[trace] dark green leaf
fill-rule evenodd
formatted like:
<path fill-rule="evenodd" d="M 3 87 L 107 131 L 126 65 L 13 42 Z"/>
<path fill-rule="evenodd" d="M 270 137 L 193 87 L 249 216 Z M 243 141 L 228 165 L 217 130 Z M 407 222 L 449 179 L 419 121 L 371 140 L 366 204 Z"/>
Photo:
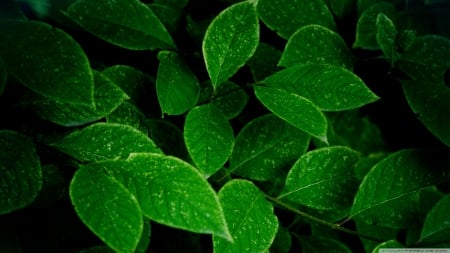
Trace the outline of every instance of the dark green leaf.
<path fill-rule="evenodd" d="M 260 42 L 254 54 L 247 63 L 249 67 L 255 81 L 259 81 L 274 73 L 277 68 L 277 64 L 282 54 L 280 50 L 277 49 L 269 44 L 262 42 Z"/>
<path fill-rule="evenodd" d="M 106 246 L 96 246 L 80 251 L 80 253 L 114 253 L 116 252 L 112 249 Z"/>
<path fill-rule="evenodd" d="M 292 239 L 290 231 L 286 228 L 279 225 L 278 231 L 273 243 L 270 248 L 269 252 L 283 253 L 287 253 L 290 252 L 292 245 Z"/>
<path fill-rule="evenodd" d="M 273 206 L 266 200 L 264 195 L 253 183 L 243 180 L 234 180 L 227 183 L 219 192 L 219 200 L 223 207 L 226 221 L 230 229 L 230 233 L 233 239 L 233 242 L 214 236 L 213 239 L 214 252 L 220 253 L 225 252 L 266 252 L 272 244 L 278 229 L 278 221 L 273 212 Z"/>
<path fill-rule="evenodd" d="M 353 12 L 357 10 L 355 9 L 357 0 L 333 0 L 329 2 L 331 9 L 336 16 L 342 19 L 343 18 L 349 15 L 352 15 Z"/>
<path fill-rule="evenodd" d="M 190 155 L 200 171 L 207 177 L 213 174 L 223 166 L 231 154 L 234 143 L 234 135 L 232 127 L 223 114 L 212 104 L 208 104 L 196 107 L 191 110 L 186 117 L 184 129 L 184 139 Z"/>
<path fill-rule="evenodd" d="M 285 170 L 286 166 L 291 166 L 300 155 L 304 153 L 309 145 L 310 136 L 273 115 L 269 114 L 255 119 L 249 122 L 241 131 L 237 136 L 230 162 L 229 170 L 240 176 L 263 181 L 272 179 L 286 171 Z"/>
<path fill-rule="evenodd" d="M 340 253 L 350 253 L 352 252 L 344 243 L 334 239 L 318 236 L 312 236 L 308 237 L 300 237 L 300 241 L 302 245 L 302 252 L 305 253 L 325 253 L 329 252 Z"/>
<path fill-rule="evenodd" d="M 25 21 L 28 19 L 27 18 L 21 10 L 19 5 L 17 2 L 13 1 L 1 1 L 0 4 L 0 22 L 11 21 Z"/>
<path fill-rule="evenodd" d="M 343 68 L 352 69 L 353 65 L 353 56 L 346 44 L 340 35 L 325 27 L 318 25 L 307 25 L 297 30 L 289 39 L 284 50 L 281 58 L 278 64 L 279 66 L 290 67 L 299 64 L 308 64 L 312 63 L 317 64 L 327 64 L 336 65 Z"/>
<path fill-rule="evenodd" d="M 259 41 L 259 24 L 254 3 L 249 1 L 245 1 L 233 5 L 229 7 L 216 16 L 209 26 L 204 37 L 202 47 L 205 62 L 214 90 L 220 84 L 235 74 L 247 61 L 252 56 L 256 49 Z"/>
<path fill-rule="evenodd" d="M 148 4 L 150 8 L 161 21 L 162 24 L 166 27 L 168 31 L 172 33 L 173 32 L 175 33 L 181 22 L 180 23 L 182 16 L 182 10 L 180 7 L 174 6 L 170 6 L 170 3 L 155 3 L 157 2 Z"/>
<path fill-rule="evenodd" d="M 106 117 L 107 123 L 116 123 L 126 125 L 128 125 L 141 131 L 145 134 L 148 134 L 148 127 L 146 123 L 146 118 L 144 114 L 135 106 L 129 102 L 125 101 L 117 108 Z"/>
<path fill-rule="evenodd" d="M 13 21 L 15 22 L 4 22 L 0 23 L 0 55 L 3 59 L 8 72 L 33 91 L 47 98 L 63 103 L 70 103 L 94 107 L 94 82 L 88 59 L 79 44 L 63 31 L 44 23 L 31 21 L 29 22 Z"/>
<path fill-rule="evenodd" d="M 6 214 L 25 207 L 34 201 L 42 187 L 42 180 L 43 182 L 41 167 L 39 158 L 36 154 L 34 143 L 28 137 L 13 131 L 5 130 L 0 130 L 0 214 Z"/>
<path fill-rule="evenodd" d="M 450 215 L 449 217 L 450 209 L 450 195 L 447 194 L 431 209 L 427 216 L 422 229 L 421 236 L 421 241 L 428 242 L 433 242 L 437 243 L 448 242 L 450 237 Z"/>
<path fill-rule="evenodd" d="M 150 221 L 144 221 L 143 231 L 139 242 L 136 249 L 135 253 L 143 253 L 147 252 L 147 250 L 150 244 L 151 230 L 151 225 Z"/>
<path fill-rule="evenodd" d="M 261 86 L 255 86 L 254 88 L 256 96 L 261 103 L 276 115 L 299 129 L 327 143 L 327 122 L 325 117 L 318 107 L 309 100 L 296 94 L 280 89 L 272 88 Z"/>
<path fill-rule="evenodd" d="M 399 230 L 391 228 L 370 224 L 368 224 L 358 220 L 355 221 L 356 229 L 359 234 L 369 235 L 377 241 L 366 239 L 361 237 L 361 241 L 363 245 L 366 252 L 373 252 L 374 247 L 378 246 L 379 242 L 387 241 L 397 237 Z"/>
<path fill-rule="evenodd" d="M 412 30 L 403 30 L 399 32 L 396 39 L 396 43 L 399 48 L 399 50 L 406 51 L 408 51 L 414 43 L 416 38 L 416 31 Z"/>
<path fill-rule="evenodd" d="M 161 22 L 149 7 L 137 0 L 119 0 L 115 1 L 111 0 L 99 1 L 101 2 L 86 0 L 78 0 L 67 8 L 66 15 L 76 22 L 84 29 L 98 37 L 108 42 L 118 46 L 133 50 L 152 50 L 157 48 L 162 49 L 175 49 L 176 47 L 169 33 Z"/>
<path fill-rule="evenodd" d="M 398 249 L 405 248 L 402 244 L 397 241 L 393 240 L 390 240 L 379 244 L 374 248 L 372 252 L 380 252 L 380 249 Z"/>
<path fill-rule="evenodd" d="M 180 129 L 175 125 L 169 121 L 165 120 L 155 119 L 148 119 L 146 123 L 150 137 L 165 154 L 175 156 L 187 160 L 189 159 L 188 151 L 187 150 L 183 139 L 183 135 Z"/>
<path fill-rule="evenodd" d="M 400 54 L 396 51 L 396 43 L 397 31 L 395 26 L 391 19 L 383 13 L 379 13 L 376 19 L 376 39 L 380 48 L 383 52 L 386 58 L 391 64 L 391 66 L 394 66 L 394 63 L 400 58 Z"/>
<path fill-rule="evenodd" d="M 163 4 L 169 6 L 171 6 L 173 8 L 177 8 L 181 9 L 186 7 L 188 5 L 189 1 L 190 0 L 154 0 L 154 2 L 162 5 Z"/>
<path fill-rule="evenodd" d="M 96 168 L 85 167 L 78 170 L 75 174 L 70 185 L 70 197 L 75 210 L 77 214 L 86 226 L 104 242 L 117 252 L 134 252 L 139 242 L 143 228 L 143 220 L 140 208 L 137 199 L 121 184 L 113 178 L 106 174 L 104 170 Z"/>

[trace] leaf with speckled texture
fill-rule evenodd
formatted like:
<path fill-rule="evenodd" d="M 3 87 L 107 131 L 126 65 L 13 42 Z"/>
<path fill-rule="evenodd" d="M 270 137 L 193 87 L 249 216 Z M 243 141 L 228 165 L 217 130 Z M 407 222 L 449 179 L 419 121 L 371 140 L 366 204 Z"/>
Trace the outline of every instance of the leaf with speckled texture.
<path fill-rule="evenodd" d="M 351 212 L 351 217 L 369 224 L 380 224 L 397 220 L 395 224 L 409 218 L 410 208 L 401 206 L 408 205 L 417 198 L 415 195 L 425 188 L 445 182 L 450 180 L 450 174 L 444 170 L 450 166 L 449 162 L 441 159 L 445 154 L 437 151 L 425 150 L 405 149 L 394 153 L 388 156 L 375 165 L 366 175 L 359 187 L 358 191 L 355 197 Z"/>
<path fill-rule="evenodd" d="M 344 209 L 350 207 L 352 203 L 354 195 L 357 189 L 357 180 L 354 174 L 354 168 L 359 158 L 359 153 L 346 147 L 340 146 L 322 148 L 311 151 L 301 156 L 291 169 L 287 177 L 285 186 L 281 194 L 278 198 L 283 199 L 287 199 L 296 203 L 308 206 L 312 208 L 323 210 Z"/>
<path fill-rule="evenodd" d="M 16 132 L 7 130 L 0 130 L 0 214 L 6 214 L 25 207 L 34 201 L 42 187 L 42 172 L 39 158 L 36 153 L 34 143 L 26 136 Z"/>
<path fill-rule="evenodd" d="M 302 252 L 305 253 L 319 253 L 323 252 L 346 253 L 352 253 L 352 252 L 348 247 L 347 245 L 340 241 L 334 239 L 321 236 L 310 236 L 306 237 L 304 236 L 299 238 L 300 242 L 302 246 Z"/>
<path fill-rule="evenodd" d="M 274 73 L 277 68 L 277 64 L 282 54 L 281 51 L 269 44 L 262 42 L 260 42 L 254 54 L 247 63 L 249 67 L 255 81 L 259 81 Z"/>
<path fill-rule="evenodd" d="M 296 31 L 300 28 L 306 25 L 313 24 L 321 25 L 335 31 L 336 27 L 333 16 L 326 5 L 322 0 L 310 0 L 306 1 L 302 0 L 259 0 L 257 6 L 258 15 L 265 24 L 272 30 L 278 33 L 283 38 L 287 39 Z"/>
<path fill-rule="evenodd" d="M 76 213 L 86 226 L 106 244 L 117 252 L 134 252 L 140 240 L 143 229 L 143 220 L 141 211 L 136 197 L 129 192 L 125 187 L 116 180 L 107 174 L 106 170 L 87 167 L 81 167 L 75 174 L 70 185 L 69 194 Z"/>
<path fill-rule="evenodd" d="M 223 114 L 212 104 L 205 104 L 207 105 L 197 106 L 191 110 L 186 117 L 184 128 L 184 139 L 189 153 L 192 159 L 200 171 L 207 177 L 211 176 L 213 174 L 223 166 L 230 156 L 234 145 L 234 135 L 233 130 L 230 124 Z"/>
<path fill-rule="evenodd" d="M 420 241 L 429 243 L 433 242 L 437 243 L 448 242 L 450 235 L 450 215 L 449 217 L 450 209 L 450 196 L 448 193 L 430 210 L 425 220 L 421 233 Z"/>
<path fill-rule="evenodd" d="M 212 234 L 228 240 L 231 238 L 219 199 L 214 190 L 204 177 L 193 166 L 182 160 L 177 158 L 160 154 L 141 153 L 133 154 L 126 160 L 109 160 L 85 165 L 96 171 L 104 169 L 131 192 L 137 198 L 144 216 L 161 224 L 198 233 Z"/>
<path fill-rule="evenodd" d="M 162 51 L 158 53 L 158 58 L 160 62 L 157 75 L 156 84 L 156 89 L 159 103 L 163 113 L 170 115 L 180 115 L 191 109 L 197 102 L 200 92 L 200 85 L 194 73 L 189 68 L 187 64 L 177 53 L 168 51 Z"/>
<path fill-rule="evenodd" d="M 272 179 L 286 172 L 285 170 L 286 166 L 290 166 L 305 152 L 309 145 L 310 139 L 309 135 L 285 122 L 273 114 L 269 114 L 255 119 L 249 122 L 241 131 L 236 138 L 235 145 L 230 160 L 229 171 L 236 175 L 256 180 L 264 181 Z"/>
<path fill-rule="evenodd" d="M 278 229 L 278 221 L 273 212 L 273 205 L 266 200 L 264 195 L 252 182 L 244 180 L 232 180 L 223 186 L 218 195 L 224 210 L 225 218 L 229 227 L 233 242 L 227 241 L 221 238 L 214 236 L 213 241 L 214 252 L 221 253 L 232 252 L 267 252 L 274 240 Z"/>
<path fill-rule="evenodd" d="M 254 3 L 247 1 L 232 5 L 223 11 L 219 15 L 215 17 L 207 29 L 202 45 L 204 59 L 214 90 L 220 84 L 235 74 L 248 60 L 253 54 L 258 46 L 259 38 L 259 23 Z"/>
<path fill-rule="evenodd" d="M 378 98 L 365 84 L 357 75 L 346 69 L 337 66 L 327 65 L 306 64 L 304 65 L 297 65 L 280 71 L 266 78 L 262 83 L 271 87 L 285 90 L 303 97 L 314 103 L 320 110 L 327 111 L 340 111 L 358 108 L 369 103 L 376 101 Z"/>
<path fill-rule="evenodd" d="M 108 42 L 118 46 L 133 50 L 175 49 L 176 47 L 170 35 L 162 23 L 149 7 L 137 0 L 107 0 L 98 2 L 89 0 L 77 0 L 68 8 L 65 14 L 87 31 Z"/>
<path fill-rule="evenodd" d="M 272 88 L 261 86 L 255 86 L 254 88 L 256 96 L 261 103 L 277 116 L 301 130 L 327 143 L 327 121 L 320 109 L 309 100 L 301 96 L 281 89 Z"/>
<path fill-rule="evenodd" d="M 94 107 L 94 83 L 93 76 L 88 59 L 79 44 L 63 31 L 42 22 L 28 21 L 24 22 L 18 21 L 12 22 L 4 22 L 0 23 L 0 54 L 5 64 L 8 73 L 13 76 L 30 89 L 44 97 L 63 103 L 71 103 L 90 107 Z"/>
<path fill-rule="evenodd" d="M 376 19 L 376 39 L 387 60 L 389 60 L 391 66 L 394 66 L 394 63 L 399 59 L 400 55 L 396 50 L 396 46 L 397 46 L 396 42 L 397 32 L 395 25 L 389 17 L 382 13 L 379 13 Z"/>
<path fill-rule="evenodd" d="M 126 157 L 132 153 L 144 152 L 155 153 L 162 153 L 158 147 L 156 147 L 152 140 L 138 130 L 130 126 L 112 123 L 96 123 L 77 131 L 75 131 L 50 145 L 67 154 L 83 162 L 87 162 Z"/>
<path fill-rule="evenodd" d="M 307 25 L 296 31 L 289 39 L 286 45 L 281 58 L 278 64 L 279 66 L 290 67 L 299 64 L 307 64 L 311 63 L 318 64 L 326 64 L 335 65 L 352 70 L 353 64 L 353 56 L 346 44 L 340 35 L 333 31 L 325 27 L 318 25 Z"/>
<path fill-rule="evenodd" d="M 1 57 L 0 58 L 0 95 L 2 95 L 4 91 L 6 85 L 7 77 L 6 66 L 5 66 L 3 61 Z"/>

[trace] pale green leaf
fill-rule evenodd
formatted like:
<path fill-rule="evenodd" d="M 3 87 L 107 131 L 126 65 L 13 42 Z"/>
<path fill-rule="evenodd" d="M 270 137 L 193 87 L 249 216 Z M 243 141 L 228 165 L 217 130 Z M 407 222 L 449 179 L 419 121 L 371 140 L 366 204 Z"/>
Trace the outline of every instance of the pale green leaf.
<path fill-rule="evenodd" d="M 299 238 L 302 246 L 302 252 L 305 253 L 325 253 L 329 252 L 338 253 L 351 253 L 352 251 L 344 243 L 334 239 L 320 236 L 312 236 L 306 237 L 304 236 Z"/>
<path fill-rule="evenodd" d="M 450 195 L 447 194 L 431 209 L 427 216 L 422 229 L 421 234 L 421 242 L 433 242 L 437 243 L 448 242 L 450 237 L 450 215 L 449 217 L 450 209 Z"/>
<path fill-rule="evenodd" d="M 397 45 L 396 41 L 397 35 L 397 31 L 395 25 L 389 17 L 382 13 L 379 13 L 376 19 L 376 39 L 380 48 L 383 52 L 386 58 L 390 62 L 391 66 L 394 66 L 394 63 L 399 59 L 400 55 L 397 51 Z"/>
<path fill-rule="evenodd" d="M 259 23 L 254 4 L 248 1 L 244 1 L 233 5 L 222 11 L 219 15 L 215 17 L 207 29 L 202 45 L 203 54 L 207 70 L 209 74 L 214 90 L 220 84 L 235 74 L 247 61 L 253 54 L 258 46 L 259 38 Z"/>
<path fill-rule="evenodd" d="M 219 200 L 223 207 L 225 216 L 233 241 L 228 241 L 222 238 L 214 236 L 213 241 L 214 252 L 220 253 L 227 252 L 266 252 L 274 241 L 278 228 L 278 221 L 273 212 L 273 205 L 266 200 L 264 195 L 254 184 L 249 181 L 241 180 L 233 180 L 224 185 L 219 192 Z"/>
<path fill-rule="evenodd" d="M 42 187 L 42 172 L 39 158 L 36 153 L 35 146 L 31 139 L 26 136 L 16 132 L 7 130 L 0 130 L 0 214 L 6 214 L 25 207 L 34 201 Z"/>

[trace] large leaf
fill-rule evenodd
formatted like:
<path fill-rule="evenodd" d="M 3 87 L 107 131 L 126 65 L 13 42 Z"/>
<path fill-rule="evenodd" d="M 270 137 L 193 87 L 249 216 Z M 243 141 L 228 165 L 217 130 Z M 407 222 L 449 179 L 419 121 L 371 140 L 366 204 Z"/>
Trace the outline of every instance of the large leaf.
<path fill-rule="evenodd" d="M 81 104 L 90 107 L 94 107 L 94 82 L 88 59 L 79 45 L 67 34 L 61 30 L 44 23 L 31 21 L 29 22 L 13 21 L 15 22 L 4 22 L 0 23 L 0 56 L 2 57 L 8 72 L 33 91 L 47 98 L 63 103 Z"/>
<path fill-rule="evenodd" d="M 113 178 L 108 175 L 104 169 L 98 168 L 85 167 L 78 170 L 75 174 L 70 185 L 70 197 L 75 210 L 79 217 L 87 227 L 110 247 L 117 252 L 134 252 L 139 242 L 143 229 L 143 220 L 140 208 L 136 197 L 129 192 L 123 185 Z"/>
<path fill-rule="evenodd" d="M 272 88 L 261 86 L 255 86 L 254 88 L 256 96 L 262 104 L 279 117 L 301 130 L 327 143 L 327 122 L 325 117 L 318 107 L 316 106 L 309 100 L 296 94 L 280 89 Z"/>
<path fill-rule="evenodd" d="M 141 153 L 132 155 L 126 160 L 110 160 L 97 163 L 93 163 L 85 166 L 93 170 L 105 170 L 128 189 L 138 199 L 142 212 L 145 217 L 162 224 L 198 233 L 206 233 L 215 235 L 229 240 L 231 239 L 219 200 L 215 192 L 203 176 L 191 165 L 177 158 L 158 154 Z"/>
<path fill-rule="evenodd" d="M 307 64 L 311 63 L 320 64 L 328 64 L 335 65 L 352 70 L 353 64 L 353 56 L 342 37 L 335 32 L 325 27 L 318 25 L 307 25 L 297 30 L 289 39 L 286 45 L 281 58 L 278 64 L 279 66 L 290 67 L 299 64 Z"/>
<path fill-rule="evenodd" d="M 42 172 L 39 158 L 36 154 L 34 143 L 28 137 L 13 131 L 5 130 L 0 130 L 0 214 L 8 213 L 25 207 L 34 201 L 42 187 Z"/>
<path fill-rule="evenodd" d="M 108 42 L 118 46 L 133 50 L 152 50 L 157 48 L 164 49 L 175 49 L 176 47 L 169 33 L 161 22 L 149 7 L 137 0 L 107 0 L 98 2 L 89 0 L 76 0 L 67 10 L 66 15 L 76 22 L 87 31 Z"/>
<path fill-rule="evenodd" d="M 231 154 L 234 143 L 234 135 L 232 127 L 223 114 L 212 104 L 207 104 L 193 108 L 187 115 L 184 128 L 184 138 L 189 154 L 200 171 L 207 177 L 213 174 L 223 166 Z"/>
<path fill-rule="evenodd" d="M 259 38 L 259 25 L 255 7 L 253 2 L 245 1 L 233 5 L 229 7 L 216 16 L 209 26 L 204 37 L 202 47 L 205 62 L 214 90 L 220 84 L 236 73 L 247 61 L 253 54 L 258 46 Z"/>
<path fill-rule="evenodd" d="M 307 65 L 297 65 L 280 71 L 266 78 L 262 83 L 274 88 L 279 88 L 306 98 L 315 104 L 320 110 L 329 111 L 339 111 L 353 109 L 357 108 L 377 100 L 378 98 L 365 84 L 361 79 L 349 70 L 337 66 L 327 65 L 305 64 Z"/>
<path fill-rule="evenodd" d="M 163 51 L 158 54 L 158 58 L 160 61 L 156 83 L 156 88 L 159 102 L 163 113 L 166 113 L 170 115 L 180 115 L 191 109 L 197 102 L 200 92 L 200 87 L 197 79 L 194 73 L 189 68 L 186 62 L 176 53 L 167 51 Z"/>
<path fill-rule="evenodd" d="M 270 180 L 283 173 L 286 166 L 291 166 L 300 155 L 304 153 L 309 145 L 310 136 L 271 114 L 254 119 L 249 122 L 241 131 L 236 138 L 235 145 L 230 160 L 229 170 L 238 175 L 256 180 Z"/>
<path fill-rule="evenodd" d="M 325 210 L 340 209 L 344 209 L 351 206 L 356 189 L 357 181 L 354 174 L 354 168 L 359 158 L 359 153 L 352 150 L 346 147 L 334 146 L 314 150 L 302 155 L 294 165 L 287 176 L 286 183 L 282 193 L 278 198 L 282 199 L 285 198 L 296 203 L 302 204 L 317 209 Z"/>
<path fill-rule="evenodd" d="M 278 33 L 283 38 L 287 39 L 296 31 L 303 26 L 311 24 L 317 24 L 328 28 L 334 30 L 336 27 L 333 16 L 326 5 L 323 0 L 310 0 L 306 1 L 302 0 L 259 0 L 257 6 L 258 15 L 265 24 L 272 30 Z"/>
<path fill-rule="evenodd" d="M 243 180 L 234 180 L 229 182 L 220 190 L 219 195 L 220 202 L 224 209 L 225 218 L 230 229 L 230 233 L 233 239 L 233 243 L 222 238 L 214 236 L 213 239 L 214 252 L 220 253 L 225 252 L 266 252 L 272 244 L 278 229 L 278 221 L 273 212 L 273 206 L 265 199 L 264 195 L 253 183 Z"/>
<path fill-rule="evenodd" d="M 82 129 L 75 131 L 50 145 L 65 153 L 81 161 L 85 162 L 102 160 L 125 157 L 132 153 L 146 152 L 153 153 L 163 153 L 155 145 L 151 139 L 135 128 L 125 125 L 110 123 L 96 123 Z"/>
<path fill-rule="evenodd" d="M 448 242 L 450 237 L 450 215 L 449 217 L 450 209 L 450 195 L 447 194 L 431 209 L 427 216 L 422 229 L 421 236 L 421 241 L 426 242 L 435 242 L 437 243 Z"/>

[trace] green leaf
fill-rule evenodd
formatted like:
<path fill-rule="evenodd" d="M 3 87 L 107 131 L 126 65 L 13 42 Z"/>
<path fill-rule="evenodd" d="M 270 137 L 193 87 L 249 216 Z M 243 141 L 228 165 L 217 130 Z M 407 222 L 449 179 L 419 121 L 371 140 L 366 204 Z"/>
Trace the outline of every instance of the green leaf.
<path fill-rule="evenodd" d="M 190 0 L 154 0 L 154 2 L 162 5 L 163 4 L 169 6 L 173 8 L 177 8 L 181 9 L 186 7 L 188 5 L 189 1 Z"/>
<path fill-rule="evenodd" d="M 16 132 L 7 130 L 0 130 L 0 214 L 5 214 L 26 207 L 34 201 L 42 187 L 42 172 L 39 158 L 36 153 L 34 143 L 28 137 Z"/>
<path fill-rule="evenodd" d="M 280 50 L 277 49 L 271 45 L 263 42 L 260 42 L 254 54 L 247 63 L 249 67 L 255 81 L 259 81 L 274 73 L 277 68 L 277 64 L 282 54 Z"/>
<path fill-rule="evenodd" d="M 379 242 L 387 241 L 397 237 L 400 229 L 395 229 L 376 225 L 370 224 L 365 223 L 359 220 L 355 220 L 356 230 L 359 234 L 364 234 L 369 235 L 376 240 L 376 241 L 360 237 L 362 243 L 366 252 L 372 252 L 375 247 L 378 246 Z"/>
<path fill-rule="evenodd" d="M 154 119 L 150 119 L 145 121 L 148 128 L 149 134 L 150 137 L 165 154 L 175 156 L 187 160 L 189 159 L 188 151 L 187 150 L 183 139 L 183 135 L 180 129 L 174 124 L 167 120 Z"/>
<path fill-rule="evenodd" d="M 306 134 L 275 116 L 270 114 L 257 118 L 247 123 L 236 138 L 235 145 L 230 160 L 229 170 L 233 173 L 240 176 L 263 181 L 270 180 L 283 173 L 286 166 L 290 166 L 296 161 L 299 156 L 305 152 L 309 145 L 310 137 Z"/>
<path fill-rule="evenodd" d="M 352 48 L 358 48 L 370 50 L 379 50 L 380 48 L 376 38 L 377 30 L 377 25 L 376 25 L 378 14 L 382 13 L 391 20 L 395 20 L 395 9 L 393 4 L 388 2 L 380 2 L 371 6 L 365 10 L 359 18 L 357 23 L 356 34 L 356 38 Z"/>
<path fill-rule="evenodd" d="M 88 107 L 94 107 L 94 82 L 88 59 L 79 45 L 67 34 L 61 30 L 44 23 L 32 21 L 29 22 L 15 21 L 0 23 L 0 56 L 2 57 L 9 74 L 13 76 L 30 89 L 44 97 L 63 103 L 70 103 L 84 105 Z"/>
<path fill-rule="evenodd" d="M 309 100 L 296 94 L 280 89 L 272 88 L 261 86 L 255 86 L 254 88 L 256 96 L 261 103 L 272 112 L 279 117 L 289 123 L 301 130 L 321 140 L 326 143 L 327 141 L 327 122 L 325 117 L 318 107 Z"/>
<path fill-rule="evenodd" d="M 387 60 L 389 60 L 391 66 L 394 66 L 394 63 L 400 58 L 400 54 L 396 51 L 397 42 L 396 44 L 397 31 L 395 25 L 389 17 L 382 13 L 379 13 L 376 19 L 376 28 L 377 30 L 376 35 L 376 39 Z"/>
<path fill-rule="evenodd" d="M 366 175 L 355 197 L 351 212 L 351 216 L 370 224 L 377 224 L 395 227 L 398 223 L 403 227 L 413 219 L 416 210 L 411 210 L 411 207 L 417 206 L 420 191 L 426 188 L 449 180 L 450 174 L 444 170 L 449 166 L 448 161 L 442 160 L 443 153 L 434 151 L 408 149 L 399 151 L 388 156 L 373 167 Z"/>
<path fill-rule="evenodd" d="M 175 49 L 176 47 L 169 33 L 161 22 L 149 7 L 137 0 L 108 0 L 97 2 L 86 0 L 77 0 L 68 8 L 65 14 L 87 31 L 104 40 L 112 44 L 125 48 L 133 50 Z"/>
<path fill-rule="evenodd" d="M 191 165 L 177 158 L 159 154 L 141 153 L 132 155 L 126 160 L 109 160 L 97 163 L 93 163 L 85 166 L 93 170 L 105 170 L 128 189 L 138 199 L 143 215 L 152 220 L 161 224 L 194 232 L 212 234 L 229 240 L 231 239 L 219 200 L 215 192 L 203 176 Z"/>
<path fill-rule="evenodd" d="M 75 131 L 50 145 L 80 161 L 87 162 L 119 158 L 126 158 L 129 154 L 142 152 L 157 153 L 163 153 L 155 145 L 151 139 L 135 128 L 125 125 L 110 123 L 96 123 L 79 130 Z"/>
<path fill-rule="evenodd" d="M 144 114 L 134 105 L 126 101 L 123 103 L 106 117 L 106 121 L 109 123 L 114 123 L 126 125 L 130 126 L 137 129 L 141 131 L 145 134 L 148 134 L 148 127 L 146 123 L 146 118 Z"/>
<path fill-rule="evenodd" d="M 300 242 L 302 246 L 302 252 L 305 253 L 320 253 L 324 252 L 345 253 L 350 253 L 352 252 L 344 243 L 334 239 L 318 236 L 311 236 L 307 237 L 303 236 L 304 237 L 300 237 Z"/>
<path fill-rule="evenodd" d="M 90 123 L 105 117 L 119 106 L 128 97 L 118 86 L 105 76 L 98 72 L 94 72 L 95 87 L 94 100 L 96 107 L 85 106 L 78 104 L 61 102 L 61 101 L 43 98 L 39 96 L 30 97 L 29 101 L 25 101 L 26 105 L 28 103 L 32 105 L 32 109 L 42 118 L 63 126 L 76 126 Z"/>
<path fill-rule="evenodd" d="M 448 105 L 448 101 L 450 101 L 450 89 L 441 81 L 432 82 L 419 80 L 417 81 L 403 81 L 402 83 L 403 91 L 410 107 L 411 107 L 412 111 L 417 114 L 418 118 L 426 127 L 429 131 L 441 141 L 448 146 L 450 146 L 450 132 L 448 131 L 450 128 L 450 108 Z"/>
<path fill-rule="evenodd" d="M 266 200 L 264 195 L 254 184 L 249 181 L 241 180 L 232 180 L 222 187 L 219 193 L 219 198 L 224 210 L 225 218 L 229 227 L 233 242 L 214 236 L 213 241 L 214 252 L 220 253 L 225 252 L 266 252 L 274 241 L 278 228 L 278 221 L 273 212 L 273 206 Z"/>
<path fill-rule="evenodd" d="M 200 85 L 194 73 L 190 70 L 188 66 L 177 53 L 166 51 L 158 52 L 158 58 L 160 61 L 156 83 L 156 88 L 159 102 L 163 113 L 167 113 L 169 115 L 180 115 L 191 109 L 197 102 L 200 92 Z"/>
<path fill-rule="evenodd" d="M 399 50 L 403 51 L 408 51 L 414 43 L 417 36 L 417 32 L 414 30 L 404 30 L 400 31 L 396 38 L 396 43 L 399 48 Z"/>
<path fill-rule="evenodd" d="M 258 46 L 259 38 L 259 23 L 254 3 L 247 1 L 232 5 L 216 16 L 207 29 L 202 45 L 204 60 L 212 83 L 215 91 L 217 86 L 235 74 L 247 61 L 253 54 Z"/>
<path fill-rule="evenodd" d="M 448 214 L 450 213 L 450 195 L 447 194 L 431 209 L 427 216 L 422 229 L 420 241 L 425 242 L 432 242 L 437 243 L 448 242 L 450 235 L 450 218 Z"/>
<path fill-rule="evenodd" d="M 327 64 L 336 65 L 343 68 L 352 69 L 353 65 L 353 56 L 346 44 L 340 35 L 333 31 L 325 27 L 318 25 L 307 25 L 297 30 L 289 39 L 286 45 L 281 58 L 278 64 L 279 66 L 290 67 L 299 64 L 308 64 L 312 63 L 317 64 Z"/>
<path fill-rule="evenodd" d="M 354 168 L 359 158 L 359 153 L 346 147 L 333 146 L 335 147 L 320 148 L 302 155 L 294 165 L 287 176 L 285 187 L 282 193 L 278 198 L 281 199 L 285 198 L 296 203 L 302 204 L 317 209 L 327 210 L 338 209 L 344 209 L 351 206 L 354 194 L 357 189 L 355 184 L 357 181 L 354 174 Z"/>
<path fill-rule="evenodd" d="M 279 224 L 279 228 L 278 229 L 277 234 L 270 248 L 269 252 L 285 253 L 289 253 L 291 249 L 292 245 L 292 239 L 290 231 L 287 228 L 283 227 Z"/>
<path fill-rule="evenodd" d="M 147 252 L 148 247 L 149 248 L 151 236 L 151 225 L 150 221 L 146 220 L 148 221 L 144 221 L 143 231 L 139 242 L 135 251 L 137 253 L 143 253 Z"/>
<path fill-rule="evenodd" d="M 331 9 L 335 15 L 341 19 L 349 15 L 352 15 L 355 10 L 357 0 L 332 0 L 334 1 L 329 1 L 329 4 Z"/>
<path fill-rule="evenodd" d="M 70 185 L 70 197 L 76 213 L 87 227 L 111 248 L 117 252 L 134 252 L 139 242 L 143 228 L 143 220 L 140 208 L 137 199 L 120 183 L 110 176 L 102 169 L 83 167 L 76 172 Z"/>
<path fill-rule="evenodd" d="M 390 241 L 383 242 L 379 244 L 373 249 L 372 253 L 379 253 L 381 249 L 400 249 L 405 248 L 402 244 L 394 240 L 388 240 Z"/>
<path fill-rule="evenodd" d="M 309 100 L 317 106 L 320 110 L 327 111 L 338 111 L 354 109 L 376 101 L 378 98 L 365 84 L 357 75 L 346 69 L 337 66 L 329 65 L 324 65 L 308 64 L 306 65 L 298 65 L 279 71 L 263 80 L 262 83 L 274 88 L 284 89 L 288 92 L 301 96 Z"/>
<path fill-rule="evenodd" d="M 313 24 L 321 25 L 335 31 L 336 27 L 333 16 L 326 5 L 322 0 L 310 0 L 306 1 L 300 0 L 259 0 L 257 4 L 257 9 L 260 19 L 272 30 L 278 33 L 283 38 L 288 39 L 296 31 L 300 28 L 306 25 Z"/>
<path fill-rule="evenodd" d="M 213 174 L 223 166 L 231 154 L 234 143 L 234 135 L 232 127 L 223 114 L 212 104 L 205 104 L 207 105 L 198 106 L 194 108 L 187 114 L 184 129 L 184 138 L 188 152 L 201 173 L 203 173 L 206 178 Z"/>

